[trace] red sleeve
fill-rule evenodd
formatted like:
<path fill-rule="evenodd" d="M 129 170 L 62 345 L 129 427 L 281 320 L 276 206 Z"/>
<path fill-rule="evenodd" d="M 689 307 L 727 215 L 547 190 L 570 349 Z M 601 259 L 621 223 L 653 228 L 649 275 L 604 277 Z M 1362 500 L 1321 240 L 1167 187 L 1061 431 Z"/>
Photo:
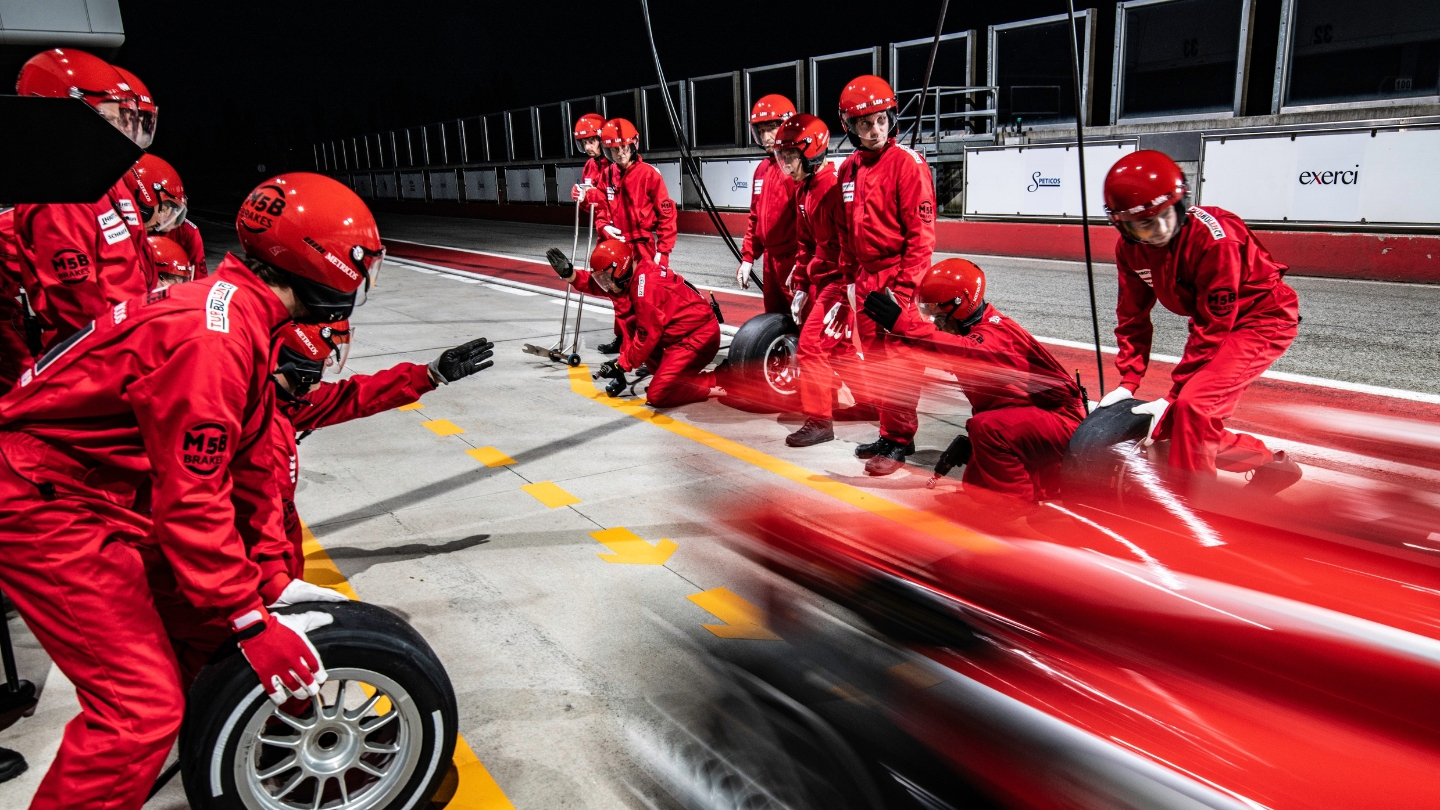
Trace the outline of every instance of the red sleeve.
<path fill-rule="evenodd" d="M 628 335 L 623 347 L 619 365 L 627 371 L 632 371 L 644 363 L 651 355 L 663 335 L 665 326 L 664 309 L 660 298 L 664 293 L 659 284 L 646 284 L 651 280 L 648 273 L 636 273 L 631 284 L 635 329 L 633 335 Z"/>
<path fill-rule="evenodd" d="M 619 184 L 620 178 L 618 168 L 613 164 L 607 164 L 601 171 L 597 185 L 597 192 L 604 201 L 604 204 L 597 207 L 595 213 L 595 226 L 598 239 L 609 238 L 604 232 L 605 227 L 613 225 L 613 203 L 609 196 L 609 190 Z"/>
<path fill-rule="evenodd" d="M 183 246 L 195 269 L 194 279 L 198 280 L 209 275 L 205 257 L 204 243 L 199 228 L 186 219 L 178 229 L 185 234 Z"/>
<path fill-rule="evenodd" d="M 310 405 L 288 404 L 285 410 L 297 430 L 311 430 L 362 418 L 419 400 L 422 395 L 435 389 L 435 385 L 431 382 L 427 366 L 410 363 L 403 363 L 372 375 L 356 375 L 337 382 L 320 384 L 301 399 Z"/>
<path fill-rule="evenodd" d="M 24 207 L 23 213 L 16 212 L 28 220 L 28 231 L 33 241 L 33 266 L 22 261 L 22 283 L 32 306 L 43 323 L 59 330 L 61 339 L 95 318 L 97 314 L 118 302 L 107 301 L 98 263 L 99 225 L 92 206 L 51 204 Z M 117 224 L 121 222 L 118 214 L 114 214 Z"/>
<path fill-rule="evenodd" d="M 853 249 L 852 236 L 845 188 L 846 184 L 850 184 L 852 199 L 855 180 L 855 173 L 852 167 L 853 153 L 841 165 L 837 171 L 837 181 L 836 185 L 838 197 L 836 201 L 837 208 L 833 213 L 840 238 L 840 252 L 839 269 L 843 277 L 853 280 L 858 270 L 858 262 Z"/>
<path fill-rule="evenodd" d="M 1153 289 L 1132 270 L 1127 265 L 1123 251 L 1117 251 L 1117 262 L 1119 269 L 1119 292 L 1116 311 L 1117 321 L 1115 332 L 1118 349 L 1116 366 L 1121 376 L 1120 383 L 1133 391 L 1138 389 L 1146 373 L 1153 340 L 1153 326 L 1150 315 L 1156 299 Z"/>
<path fill-rule="evenodd" d="M 153 471 L 152 513 L 157 541 L 173 568 L 181 591 L 193 605 L 229 615 L 259 603 L 260 575 L 237 523 L 244 514 L 246 532 L 281 541 L 285 538 L 273 463 L 276 456 L 267 420 L 275 418 L 275 408 L 267 406 L 253 418 L 250 432 L 244 432 L 253 359 L 245 356 L 246 348 L 219 334 L 186 341 L 154 371 L 132 384 L 128 393 Z"/>
<path fill-rule="evenodd" d="M 795 269 L 794 278 L 797 290 L 815 282 L 810 279 L 810 266 L 815 254 L 815 238 L 811 218 L 820 212 L 802 211 L 798 209 L 808 199 L 803 184 L 796 194 L 796 242 Z"/>
<path fill-rule="evenodd" d="M 897 275 L 894 292 L 907 298 L 913 297 L 914 289 L 931 265 L 935 243 L 933 182 L 928 167 L 916 153 L 905 150 L 897 185 L 898 218 L 905 238 L 901 254 L 900 271 Z"/>
<path fill-rule="evenodd" d="M 768 161 L 761 161 L 752 175 L 750 208 L 747 220 L 747 226 L 742 247 L 742 261 L 753 263 L 764 251 L 764 246 L 759 234 L 760 195 L 757 191 L 757 184 L 762 180 L 768 165 Z"/>
<path fill-rule="evenodd" d="M 278 476 L 291 474 L 292 470 L 276 466 L 276 460 L 285 455 L 287 461 L 293 457 L 281 451 L 285 440 L 278 435 L 294 429 L 275 413 L 273 387 L 266 385 L 262 409 L 269 414 L 260 433 L 250 445 L 239 448 L 230 468 L 234 481 L 232 494 L 235 510 L 235 524 L 249 556 L 259 569 L 259 592 L 265 604 L 274 603 L 291 580 L 290 572 L 294 569 L 295 545 L 289 538 L 285 523 L 286 506 Z M 289 488 L 288 496 L 293 498 L 293 488 Z"/>
<path fill-rule="evenodd" d="M 651 166 L 653 176 L 652 180 L 651 199 L 656 211 L 656 252 L 668 255 L 673 252 L 678 230 L 678 221 L 674 203 L 670 197 L 662 176 L 658 170 Z"/>
<path fill-rule="evenodd" d="M 828 252 L 837 259 L 829 262 L 817 255 L 810 260 L 806 275 L 810 283 L 818 287 L 831 283 L 842 277 L 842 266 L 849 241 L 841 189 L 837 180 L 818 200 L 813 201 L 814 211 L 810 212 L 812 222 L 822 223 L 821 231 L 829 234 L 828 238 L 836 242 Z M 814 227 L 812 223 L 812 248 L 818 255 L 820 246 L 814 235 Z"/>
<path fill-rule="evenodd" d="M 1171 400 L 1177 396 L 1187 380 L 1210 360 L 1233 328 L 1238 311 L 1237 296 L 1244 269 L 1238 242 L 1227 239 L 1212 242 L 1204 249 L 1195 268 L 1196 299 L 1187 341 L 1180 362 L 1172 371 Z"/>

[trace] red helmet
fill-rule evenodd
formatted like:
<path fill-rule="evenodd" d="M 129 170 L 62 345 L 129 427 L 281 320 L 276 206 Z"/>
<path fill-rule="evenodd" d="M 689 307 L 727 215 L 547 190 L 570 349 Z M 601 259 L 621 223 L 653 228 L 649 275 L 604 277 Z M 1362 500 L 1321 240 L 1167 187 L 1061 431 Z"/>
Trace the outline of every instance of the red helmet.
<path fill-rule="evenodd" d="M 171 164 L 155 155 L 147 153 L 143 155 L 122 178 L 140 208 L 141 218 L 149 231 L 161 233 L 167 232 L 183 223 L 187 213 L 188 201 L 180 177 Z M 159 217 L 151 221 L 159 210 Z"/>
<path fill-rule="evenodd" d="M 573 128 L 573 140 L 579 140 L 600 137 L 602 130 L 606 123 L 605 119 L 597 113 L 586 113 L 577 119 Z"/>
<path fill-rule="evenodd" d="M 158 107 L 146 86 L 132 73 L 125 68 L 111 65 L 114 69 L 136 95 L 138 108 L 141 138 L 137 143 L 143 149 L 148 149 L 153 140 L 158 112 Z"/>
<path fill-rule="evenodd" d="M 754 104 L 750 113 L 750 124 L 778 121 L 784 121 L 796 114 L 795 106 L 788 98 L 778 94 L 769 94 L 758 99 Z"/>
<path fill-rule="evenodd" d="M 301 396 L 320 381 L 326 371 L 336 374 L 343 370 L 351 344 L 351 331 L 347 319 L 332 323 L 291 323 L 282 328 L 280 335 L 277 372 L 284 374 L 291 384 L 292 392 Z"/>
<path fill-rule="evenodd" d="M 839 112 L 842 120 L 870 114 L 880 110 L 894 109 L 898 107 L 894 91 L 883 78 L 872 75 L 862 75 L 851 81 L 841 92 L 839 103 Z"/>
<path fill-rule="evenodd" d="M 776 150 L 785 149 L 794 149 L 800 152 L 812 171 L 825 160 L 830 138 L 828 126 L 821 118 L 807 114 L 798 114 L 785 121 L 776 133 L 774 146 Z"/>
<path fill-rule="evenodd" d="M 969 260 L 958 258 L 941 260 L 931 267 L 921 281 L 917 290 L 916 300 L 925 315 L 932 317 L 938 314 L 945 314 L 956 321 L 964 321 L 984 307 L 986 281 L 984 271 Z"/>
<path fill-rule="evenodd" d="M 94 107 L 105 101 L 137 101 L 137 94 L 110 64 L 86 52 L 70 48 L 56 48 L 36 54 L 22 66 L 16 85 L 17 94 L 24 96 L 36 96 L 58 98 L 81 98 Z"/>
<path fill-rule="evenodd" d="M 1106 212 L 1112 224 L 1154 217 L 1161 211 L 1182 201 L 1189 192 L 1183 171 L 1170 157 L 1161 152 L 1152 150 L 1139 150 L 1127 155 L 1112 166 L 1104 180 L 1103 195 Z"/>
<path fill-rule="evenodd" d="M 350 189 L 334 179 L 314 173 L 297 172 L 278 175 L 257 186 L 242 205 L 237 216 L 237 233 L 245 254 L 283 272 L 300 302 L 311 311 L 304 321 L 314 323 L 341 321 L 360 303 L 379 274 L 385 253 L 373 215 L 363 201 Z"/>
<path fill-rule="evenodd" d="M 606 122 L 601 130 L 602 145 L 607 148 L 614 148 L 626 145 L 639 145 L 639 133 L 635 126 L 625 118 L 615 118 Z"/>
<path fill-rule="evenodd" d="M 195 268 L 188 255 L 180 245 L 163 236 L 149 236 L 148 241 L 160 279 L 164 286 L 193 280 Z"/>
<path fill-rule="evenodd" d="M 590 258 L 590 272 L 597 275 L 602 274 L 608 275 L 618 284 L 622 284 L 629 279 L 633 272 L 634 262 L 634 254 L 632 248 L 625 242 L 607 239 L 600 242 L 594 249 Z"/>

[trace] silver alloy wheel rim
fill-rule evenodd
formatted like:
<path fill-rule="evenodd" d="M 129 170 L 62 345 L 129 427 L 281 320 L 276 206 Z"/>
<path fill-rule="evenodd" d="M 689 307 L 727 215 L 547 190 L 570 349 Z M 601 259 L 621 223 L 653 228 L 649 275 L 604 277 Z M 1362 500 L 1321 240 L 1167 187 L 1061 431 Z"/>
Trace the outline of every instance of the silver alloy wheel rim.
<path fill-rule="evenodd" d="M 798 389 L 800 371 L 798 361 L 798 337 L 793 334 L 784 334 L 774 339 L 767 348 L 764 355 L 763 366 L 765 380 L 772 390 L 786 396 L 795 394 Z"/>
<path fill-rule="evenodd" d="M 336 668 L 303 717 L 291 717 L 263 696 L 240 727 L 240 741 L 232 768 L 242 803 L 251 810 L 370 810 L 387 806 L 398 797 L 416 770 L 423 742 L 424 720 L 410 695 L 395 680 L 364 668 Z M 376 713 L 376 705 L 388 698 L 392 707 L 384 715 Z"/>

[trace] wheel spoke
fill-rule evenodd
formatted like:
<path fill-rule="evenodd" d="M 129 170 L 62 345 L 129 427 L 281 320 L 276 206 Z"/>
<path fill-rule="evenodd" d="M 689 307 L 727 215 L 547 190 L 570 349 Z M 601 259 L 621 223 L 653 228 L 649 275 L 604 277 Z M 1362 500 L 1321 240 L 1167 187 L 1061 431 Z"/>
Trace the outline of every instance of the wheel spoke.
<path fill-rule="evenodd" d="M 302 769 L 283 787 L 279 793 L 273 794 L 273 798 L 279 800 L 290 794 L 296 787 L 306 779 L 308 775 Z"/>
<path fill-rule="evenodd" d="M 313 727 L 315 723 L 311 722 L 307 723 L 300 718 L 294 716 L 284 711 L 277 710 L 273 712 L 273 716 L 295 729 L 300 731 L 304 731 Z"/>
<path fill-rule="evenodd" d="M 401 746 L 397 743 L 385 745 L 377 745 L 367 740 L 362 741 L 363 750 L 370 753 L 389 754 L 399 753 Z"/>
<path fill-rule="evenodd" d="M 336 779 L 341 793 L 342 804 L 349 804 L 349 798 L 347 785 L 343 774 Z"/>
<path fill-rule="evenodd" d="M 258 741 L 262 744 L 281 748 L 294 749 L 299 747 L 301 737 L 271 737 L 262 734 L 257 737 Z"/>
<path fill-rule="evenodd" d="M 375 768 L 374 766 L 362 759 L 356 761 L 355 766 L 369 775 L 379 778 L 383 778 L 384 774 L 383 772 Z"/>
<path fill-rule="evenodd" d="M 257 778 L 263 780 L 271 779 L 288 770 L 297 767 L 298 757 L 293 754 L 280 762 L 256 773 Z"/>
<path fill-rule="evenodd" d="M 324 802 L 324 791 L 329 781 L 329 778 L 321 779 L 317 779 L 317 784 L 312 803 L 311 810 L 320 810 Z"/>
<path fill-rule="evenodd" d="M 375 717 L 373 723 L 366 725 L 363 721 L 359 723 L 359 728 L 362 734 L 369 735 L 394 720 L 400 712 L 394 711 L 389 712 L 389 713 Z"/>
<path fill-rule="evenodd" d="M 364 704 L 352 711 L 346 711 L 346 719 L 353 720 L 359 720 L 372 711 L 378 702 L 386 697 L 383 693 L 377 690 L 366 700 Z"/>

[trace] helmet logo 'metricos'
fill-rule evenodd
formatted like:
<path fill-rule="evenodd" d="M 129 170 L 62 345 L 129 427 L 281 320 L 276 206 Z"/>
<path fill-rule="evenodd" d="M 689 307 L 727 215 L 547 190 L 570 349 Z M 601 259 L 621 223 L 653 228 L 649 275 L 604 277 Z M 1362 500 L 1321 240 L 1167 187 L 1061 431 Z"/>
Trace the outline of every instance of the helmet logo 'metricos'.
<path fill-rule="evenodd" d="M 254 190 L 239 211 L 240 224 L 251 233 L 262 233 L 269 229 L 278 217 L 282 215 L 286 204 L 284 190 L 277 185 L 264 185 Z"/>

